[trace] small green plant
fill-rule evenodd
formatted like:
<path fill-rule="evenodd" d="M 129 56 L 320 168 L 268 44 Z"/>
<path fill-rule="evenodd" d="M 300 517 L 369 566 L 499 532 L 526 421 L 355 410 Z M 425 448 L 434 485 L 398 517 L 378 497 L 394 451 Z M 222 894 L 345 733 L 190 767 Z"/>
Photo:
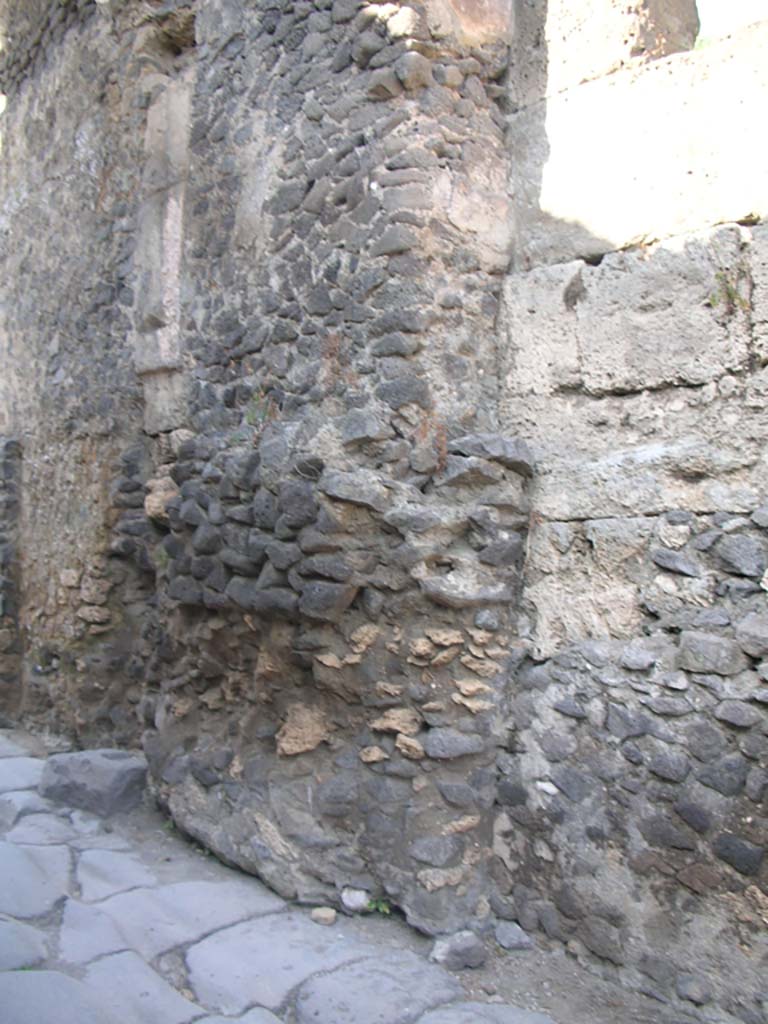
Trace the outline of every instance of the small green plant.
<path fill-rule="evenodd" d="M 168 553 L 162 545 L 157 545 L 153 550 L 152 557 L 156 570 L 159 573 L 164 572 L 168 567 L 170 560 Z"/>
<path fill-rule="evenodd" d="M 714 309 L 720 309 L 729 317 L 734 315 L 738 309 L 746 313 L 752 308 L 749 296 L 750 284 L 750 278 L 748 268 L 740 263 L 730 269 L 721 269 L 715 273 L 716 288 L 708 296 L 708 305 Z M 747 294 L 742 294 L 745 289 Z"/>
<path fill-rule="evenodd" d="M 277 413 L 277 404 L 272 397 L 259 392 L 253 395 L 245 411 L 245 419 L 249 426 L 256 427 L 261 427 L 271 420 L 274 419 Z"/>
<path fill-rule="evenodd" d="M 388 916 L 392 914 L 392 908 L 388 900 L 382 898 L 374 897 L 369 900 L 367 908 L 370 912 Z"/>

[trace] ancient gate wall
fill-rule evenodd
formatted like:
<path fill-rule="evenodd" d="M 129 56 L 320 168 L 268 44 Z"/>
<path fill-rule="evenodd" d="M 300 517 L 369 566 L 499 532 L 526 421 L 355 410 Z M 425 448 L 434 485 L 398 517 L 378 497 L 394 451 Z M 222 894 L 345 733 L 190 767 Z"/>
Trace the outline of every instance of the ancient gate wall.
<path fill-rule="evenodd" d="M 664 998 L 705 1005 L 716 999 L 741 1021 L 764 1020 L 758 981 L 765 950 L 767 731 L 766 438 L 765 272 L 768 236 L 760 219 L 768 206 L 764 161 L 752 148 L 750 103 L 765 93 L 766 23 L 697 50 L 637 64 L 629 54 L 600 70 L 600 51 L 567 43 L 571 64 L 557 60 L 557 20 L 548 36 L 550 80 L 523 95 L 510 129 L 516 224 L 514 269 L 504 285 L 501 423 L 530 442 L 537 462 L 523 592 L 531 659 L 511 681 L 510 742 L 501 766 L 495 845 L 518 920 L 566 942 L 578 956 L 620 964 L 625 979 Z M 577 53 L 589 53 L 587 66 L 573 66 Z"/>
<path fill-rule="evenodd" d="M 765 345 L 766 306 L 765 161 L 751 126 L 765 107 L 765 70 L 756 55 L 766 27 L 691 53 L 698 25 L 693 4 L 602 5 L 588 21 L 569 4 L 283 2 L 7 4 L 2 216 L 4 281 L 0 430 L 23 450 L 16 550 L 22 598 L 7 641 L 25 722 L 74 733 L 83 744 L 144 742 L 159 796 L 183 830 L 288 895 L 308 902 L 390 900 L 427 933 L 488 927 L 501 915 L 663 999 L 719 1005 L 724 1020 L 765 1024 L 758 962 L 765 953 L 766 636 Z"/>

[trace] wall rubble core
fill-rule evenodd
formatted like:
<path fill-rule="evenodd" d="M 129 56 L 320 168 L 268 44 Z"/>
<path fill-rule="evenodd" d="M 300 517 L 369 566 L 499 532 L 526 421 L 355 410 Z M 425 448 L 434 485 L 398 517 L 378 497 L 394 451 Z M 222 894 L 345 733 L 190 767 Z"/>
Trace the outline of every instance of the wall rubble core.
<path fill-rule="evenodd" d="M 337 903 L 353 889 L 393 901 L 416 927 L 435 935 L 507 919 L 703 1020 L 765 1024 L 768 748 L 768 494 L 766 490 L 768 245 L 761 191 L 742 192 L 744 161 L 718 160 L 679 222 L 655 199 L 662 176 L 620 176 L 625 195 L 563 190 L 570 207 L 545 209 L 551 175 L 581 158 L 578 139 L 559 134 L 567 109 L 586 121 L 628 87 L 670 99 L 679 74 L 694 105 L 699 78 L 710 91 L 740 75 L 756 89 L 738 113 L 746 122 L 767 96 L 751 47 L 689 53 L 697 28 L 695 4 L 601 5 L 601 21 L 583 22 L 558 3 L 226 0 L 0 6 L 11 45 L 1 72 L 7 93 L 0 212 L 6 297 L 0 327 L 0 430 L 23 441 L 0 444 L 0 582 L 24 572 L 19 600 L 0 622 L 0 685 L 16 680 L 3 710 L 39 727 L 73 731 L 84 745 L 143 743 L 159 797 L 184 831 L 292 899 Z M 632 208 L 614 238 L 592 230 L 594 203 Z M 712 151 L 691 131 L 688 156 Z M 767 180 L 756 151 L 749 181 Z"/>

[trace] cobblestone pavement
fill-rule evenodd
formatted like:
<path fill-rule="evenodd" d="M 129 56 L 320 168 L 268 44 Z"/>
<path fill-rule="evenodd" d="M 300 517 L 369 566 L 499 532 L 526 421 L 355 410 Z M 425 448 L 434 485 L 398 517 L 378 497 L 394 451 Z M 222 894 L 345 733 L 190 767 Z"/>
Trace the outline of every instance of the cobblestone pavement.
<path fill-rule="evenodd" d="M 330 927 L 313 922 L 309 909 L 292 907 L 253 878 L 227 869 L 177 835 L 159 828 L 162 819 L 143 809 L 106 818 L 40 795 L 46 753 L 31 736 L 0 730 L 0 1020 L 5 1024 L 217 1024 L 232 1020 L 250 1024 L 553 1024 L 552 1017 L 499 1003 L 474 1001 L 455 975 L 428 961 L 423 952 L 391 945 L 358 919 L 340 918 Z"/>

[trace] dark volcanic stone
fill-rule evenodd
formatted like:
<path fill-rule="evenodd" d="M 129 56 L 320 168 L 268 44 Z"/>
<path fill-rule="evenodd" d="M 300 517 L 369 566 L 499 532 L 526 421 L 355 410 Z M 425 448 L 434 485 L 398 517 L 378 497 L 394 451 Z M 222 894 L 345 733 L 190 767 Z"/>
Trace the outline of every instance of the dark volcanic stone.
<path fill-rule="evenodd" d="M 477 456 L 496 461 L 522 475 L 529 477 L 533 475 L 535 468 L 535 463 L 531 450 L 525 442 L 516 438 L 509 438 L 496 434 L 474 434 L 462 436 L 449 442 L 448 451 L 469 456 Z"/>
<path fill-rule="evenodd" d="M 574 768 L 564 766 L 560 766 L 552 772 L 552 780 L 558 788 L 571 800 L 575 802 L 580 802 L 587 797 L 594 787 L 594 781 L 588 776 Z"/>
<path fill-rule="evenodd" d="M 615 704 L 610 704 L 606 724 L 609 732 L 621 740 L 633 737 L 638 737 L 646 734 L 649 730 L 650 721 L 646 715 L 636 712 Z"/>
<path fill-rule="evenodd" d="M 668 847 L 685 850 L 694 850 L 697 842 L 683 830 L 677 827 L 665 817 L 658 815 L 640 822 L 638 827 L 641 833 L 648 843 L 653 846 Z"/>
<path fill-rule="evenodd" d="M 290 480 L 280 486 L 278 501 L 278 510 L 284 522 L 294 530 L 313 523 L 317 516 L 318 508 L 312 486 L 308 481 Z"/>
<path fill-rule="evenodd" d="M 430 404 L 430 393 L 428 385 L 424 379 L 414 376 L 404 376 L 382 382 L 376 389 L 377 396 L 392 408 L 398 409 L 407 404 L 416 404 L 427 410 Z"/>
<path fill-rule="evenodd" d="M 735 641 L 711 633 L 691 631 L 682 631 L 680 638 L 680 668 L 697 673 L 714 673 L 720 675 L 731 675 L 739 673 L 750 666 L 747 659 Z"/>
<path fill-rule="evenodd" d="M 234 576 L 228 584 L 225 592 L 227 597 L 240 607 L 249 610 L 264 612 L 274 612 L 290 614 L 296 610 L 298 603 L 298 598 L 296 594 L 286 588 L 271 588 L 263 589 L 259 587 L 257 582 L 250 578 Z"/>
<path fill-rule="evenodd" d="M 744 702 L 733 700 L 725 700 L 716 707 L 714 714 L 717 719 L 737 728 L 749 728 L 761 721 L 762 716 L 756 708 Z"/>
<path fill-rule="evenodd" d="M 665 548 L 661 548 L 652 552 L 651 557 L 655 564 L 664 569 L 671 572 L 692 577 L 696 577 L 700 576 L 701 572 L 699 565 L 691 559 L 677 551 Z"/>
<path fill-rule="evenodd" d="M 661 778 L 673 782 L 683 782 L 690 770 L 690 761 L 684 753 L 671 751 L 661 751 L 651 758 L 648 766 L 651 772 Z"/>
<path fill-rule="evenodd" d="M 722 753 L 727 744 L 722 731 L 716 728 L 710 722 L 700 722 L 689 727 L 685 732 L 687 746 L 690 752 L 699 760 L 705 762 L 711 761 Z"/>
<path fill-rule="evenodd" d="M 739 754 L 733 754 L 724 756 L 701 771 L 697 777 L 701 783 L 719 792 L 725 796 L 735 796 L 743 789 L 749 769 L 749 762 Z"/>
<path fill-rule="evenodd" d="M 278 517 L 277 502 L 274 496 L 268 491 L 262 488 L 254 495 L 253 504 L 253 524 L 262 529 L 269 530 L 273 529 Z"/>
<path fill-rule="evenodd" d="M 266 552 L 267 556 L 274 567 L 279 570 L 286 570 L 301 558 L 301 550 L 297 544 L 278 541 L 274 540 L 266 546 Z"/>
<path fill-rule="evenodd" d="M 424 750 L 428 757 L 441 760 L 452 759 L 481 752 L 486 748 L 483 739 L 476 735 L 462 733 L 452 728 L 434 728 L 428 731 L 423 742 Z"/>
<path fill-rule="evenodd" d="M 202 587 L 194 580 L 185 576 L 178 576 L 170 582 L 167 596 L 183 605 L 198 605 L 202 603 Z"/>
<path fill-rule="evenodd" d="M 321 581 L 311 581 L 304 585 L 299 602 L 299 611 L 307 617 L 329 622 L 338 622 L 355 597 L 358 591 L 357 586 Z"/>
<path fill-rule="evenodd" d="M 192 537 L 192 547 L 197 554 L 214 554 L 219 550 L 222 544 L 221 536 L 219 532 L 216 528 L 205 523 L 201 523 L 196 529 Z"/>
<path fill-rule="evenodd" d="M 695 803 L 687 801 L 679 801 L 672 806 L 676 813 L 692 828 L 698 833 L 703 834 L 711 827 L 711 814 L 703 807 Z"/>
<path fill-rule="evenodd" d="M 764 546 L 760 541 L 740 534 L 735 534 L 724 537 L 717 545 L 716 552 L 724 568 L 732 573 L 750 578 L 761 578 L 766 569 L 766 554 Z"/>
<path fill-rule="evenodd" d="M 624 961 L 621 937 L 617 928 L 600 918 L 590 917 L 581 923 L 577 933 L 580 940 L 592 953 L 617 965 L 621 965 Z"/>
<path fill-rule="evenodd" d="M 437 867 L 444 867 L 457 858 L 462 853 L 462 844 L 459 838 L 455 836 L 425 836 L 414 841 L 409 848 L 409 854 L 416 860 Z"/>
<path fill-rule="evenodd" d="M 760 868 L 764 855 L 764 848 L 756 845 L 744 839 L 729 833 L 723 833 L 716 838 L 713 844 L 713 850 L 717 857 L 727 863 L 741 874 L 749 876 L 756 875 Z"/>

